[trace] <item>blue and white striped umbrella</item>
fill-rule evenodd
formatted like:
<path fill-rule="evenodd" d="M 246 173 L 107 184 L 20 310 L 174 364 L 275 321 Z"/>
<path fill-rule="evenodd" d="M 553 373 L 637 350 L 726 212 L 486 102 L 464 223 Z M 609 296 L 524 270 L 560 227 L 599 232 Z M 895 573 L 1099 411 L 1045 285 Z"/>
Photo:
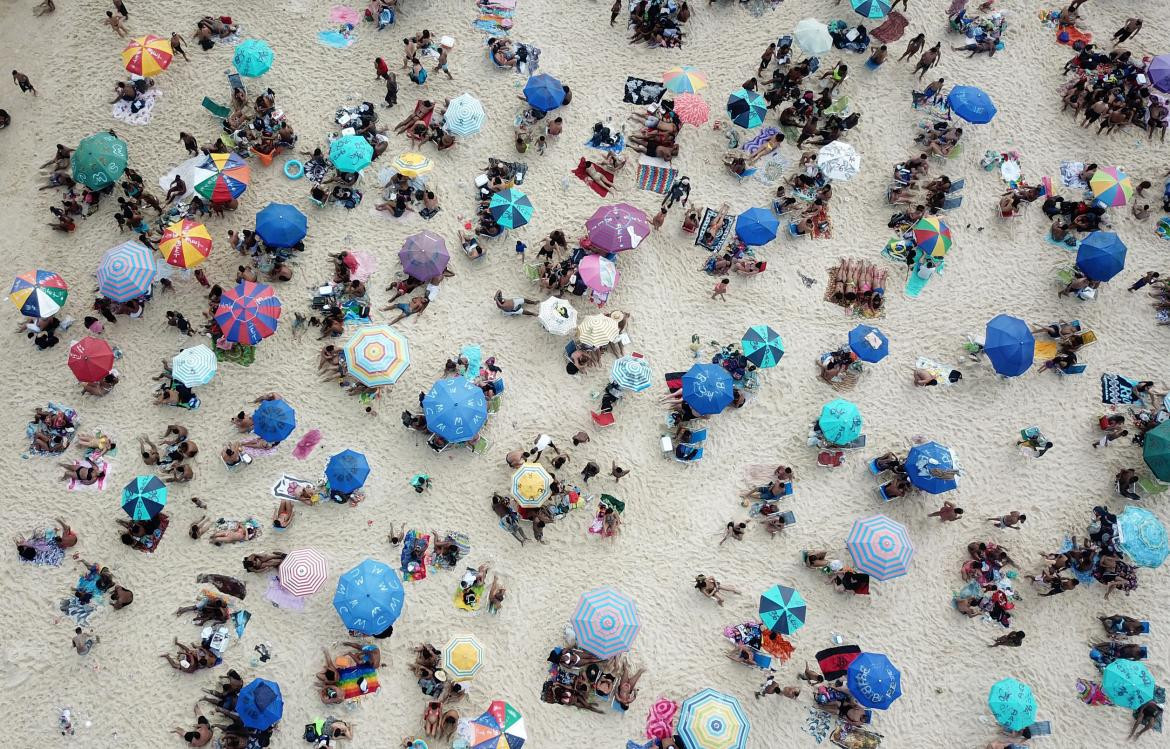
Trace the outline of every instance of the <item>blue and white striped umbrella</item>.
<path fill-rule="evenodd" d="M 486 113 L 480 100 L 468 93 L 464 93 L 452 100 L 445 111 L 443 121 L 445 129 L 454 136 L 465 137 L 478 133 L 486 122 Z"/>
<path fill-rule="evenodd" d="M 888 580 L 907 574 L 915 550 L 909 539 L 905 526 L 883 515 L 876 515 L 855 521 L 846 540 L 846 545 L 858 571 L 868 574 L 878 580 Z"/>
<path fill-rule="evenodd" d="M 621 387 L 634 392 L 639 392 L 649 388 L 651 384 L 652 370 L 647 360 L 643 357 L 623 356 L 615 361 L 611 369 L 611 379 Z"/>
<path fill-rule="evenodd" d="M 602 587 L 583 594 L 570 621 L 579 646 L 600 658 L 607 659 L 628 651 L 641 628 L 636 603 L 626 595 L 608 587 Z"/>
<path fill-rule="evenodd" d="M 145 295 L 149 292 L 157 272 L 155 254 L 147 247 L 134 239 L 107 250 L 101 259 L 97 272 L 98 287 L 101 294 L 114 302 L 126 302 Z"/>
<path fill-rule="evenodd" d="M 207 345 L 202 344 L 183 350 L 173 358 L 171 370 L 173 378 L 189 387 L 194 387 L 208 384 L 214 377 L 217 370 L 217 359 L 214 352 Z"/>

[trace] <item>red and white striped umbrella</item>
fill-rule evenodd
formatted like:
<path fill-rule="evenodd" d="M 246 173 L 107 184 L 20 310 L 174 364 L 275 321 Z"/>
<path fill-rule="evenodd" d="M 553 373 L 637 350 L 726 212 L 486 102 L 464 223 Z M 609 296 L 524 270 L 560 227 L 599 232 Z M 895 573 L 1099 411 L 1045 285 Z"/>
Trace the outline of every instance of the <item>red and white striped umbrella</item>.
<path fill-rule="evenodd" d="M 317 592 L 323 587 L 328 577 L 328 567 L 326 558 L 316 549 L 299 549 L 290 552 L 280 564 L 278 572 L 278 578 L 281 588 L 296 596 L 307 596 Z"/>
<path fill-rule="evenodd" d="M 709 120 L 709 105 L 698 94 L 687 93 L 678 95 L 674 100 L 674 110 L 681 122 L 698 127 Z"/>

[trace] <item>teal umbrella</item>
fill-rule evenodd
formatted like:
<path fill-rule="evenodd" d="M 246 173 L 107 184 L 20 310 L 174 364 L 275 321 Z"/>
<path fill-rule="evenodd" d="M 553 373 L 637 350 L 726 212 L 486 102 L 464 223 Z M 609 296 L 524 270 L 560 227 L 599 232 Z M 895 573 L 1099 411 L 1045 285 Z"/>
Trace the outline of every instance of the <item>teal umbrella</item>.
<path fill-rule="evenodd" d="M 804 626 L 807 616 L 807 605 L 800 593 L 789 587 L 774 585 L 760 596 L 759 614 L 764 625 L 771 631 L 789 635 Z"/>
<path fill-rule="evenodd" d="M 852 402 L 842 399 L 836 399 L 824 405 L 817 423 L 826 440 L 834 445 L 846 445 L 860 436 L 862 427 L 862 418 L 858 407 Z"/>
<path fill-rule="evenodd" d="M 741 340 L 741 345 L 745 358 L 750 362 L 761 368 L 770 368 L 776 366 L 784 354 L 783 343 L 779 334 L 767 325 L 753 325 L 746 331 Z"/>
<path fill-rule="evenodd" d="M 369 165 L 373 157 L 373 148 L 364 137 L 356 135 L 345 135 L 332 141 L 329 151 L 329 158 L 331 162 L 338 171 L 350 173 L 357 172 Z"/>
<path fill-rule="evenodd" d="M 123 489 L 121 507 L 132 519 L 141 521 L 150 520 L 158 515 L 167 502 L 167 488 L 163 481 L 156 476 L 136 476 Z"/>
<path fill-rule="evenodd" d="M 526 225 L 533 215 L 534 208 L 526 193 L 510 188 L 494 194 L 491 199 L 489 206 L 489 212 L 498 225 L 506 229 L 514 229 Z"/>
<path fill-rule="evenodd" d="M 241 76 L 249 77 L 258 77 L 269 71 L 272 65 L 274 56 L 271 48 L 265 41 L 254 39 L 247 39 L 237 45 L 233 58 L 233 64 Z"/>
<path fill-rule="evenodd" d="M 1146 665 L 1138 661 L 1119 659 L 1109 664 L 1103 671 L 1102 688 L 1108 698 L 1116 705 L 1130 709 L 1135 709 L 1154 698 L 1155 682 Z"/>
<path fill-rule="evenodd" d="M 1006 678 L 992 685 L 988 697 L 988 706 L 999 724 L 1009 730 L 1019 731 L 1035 722 L 1037 710 L 1036 700 L 1030 687 L 1012 678 Z"/>
<path fill-rule="evenodd" d="M 127 143 L 106 132 L 101 132 L 83 139 L 71 156 L 72 175 L 74 180 L 81 183 L 92 190 L 99 190 L 115 182 L 124 172 L 127 166 L 128 154 Z"/>

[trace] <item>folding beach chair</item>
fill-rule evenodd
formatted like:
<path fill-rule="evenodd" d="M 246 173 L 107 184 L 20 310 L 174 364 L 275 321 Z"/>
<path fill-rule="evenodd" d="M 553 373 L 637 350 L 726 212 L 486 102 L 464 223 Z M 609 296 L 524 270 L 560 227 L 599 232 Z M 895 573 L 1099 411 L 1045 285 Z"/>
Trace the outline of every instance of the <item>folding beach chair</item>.
<path fill-rule="evenodd" d="M 230 115 L 231 111 L 229 107 L 219 104 L 209 97 L 204 97 L 201 106 L 214 116 L 220 119 L 224 119 Z"/>

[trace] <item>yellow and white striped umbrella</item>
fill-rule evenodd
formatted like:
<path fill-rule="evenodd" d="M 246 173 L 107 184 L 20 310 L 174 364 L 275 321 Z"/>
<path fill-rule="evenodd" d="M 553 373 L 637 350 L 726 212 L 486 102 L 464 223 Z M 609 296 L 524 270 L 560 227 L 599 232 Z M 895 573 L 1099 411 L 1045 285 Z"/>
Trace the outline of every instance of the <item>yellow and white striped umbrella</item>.
<path fill-rule="evenodd" d="M 401 154 L 395 158 L 392 164 L 395 170 L 401 174 L 410 178 L 414 178 L 427 173 L 433 170 L 434 166 L 433 162 L 423 154 L 415 152 L 408 152 Z"/>
<path fill-rule="evenodd" d="M 482 668 L 484 652 L 483 647 L 475 637 L 469 634 L 453 637 L 446 645 L 443 652 L 443 670 L 455 681 L 464 681 L 470 679 Z"/>

